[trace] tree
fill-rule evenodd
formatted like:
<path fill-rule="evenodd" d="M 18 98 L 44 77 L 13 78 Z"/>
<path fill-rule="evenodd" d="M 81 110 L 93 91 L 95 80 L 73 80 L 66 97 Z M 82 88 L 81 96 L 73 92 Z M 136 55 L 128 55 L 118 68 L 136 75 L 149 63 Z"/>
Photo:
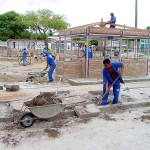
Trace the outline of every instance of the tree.
<path fill-rule="evenodd" d="M 90 40 L 90 45 L 94 45 L 98 46 L 98 40 L 94 39 L 92 40 Z"/>
<path fill-rule="evenodd" d="M 13 11 L 9 11 L 11 12 L 7 12 L 1 15 L 0 16 L 0 40 L 4 41 L 10 38 L 12 39 L 16 38 L 20 38 L 24 37 L 24 35 L 28 37 L 29 35 L 29 33 L 27 33 L 26 28 L 27 30 L 27 26 L 24 24 L 20 22 L 18 22 L 17 17 L 19 17 L 19 14 Z M 26 31 L 26 34 L 25 33 Z M 28 34 L 28 36 L 27 35 Z"/>
<path fill-rule="evenodd" d="M 53 35 L 52 34 L 52 32 L 57 30 L 66 29 L 69 25 L 70 24 L 66 22 L 66 19 L 64 15 L 57 15 L 55 14 L 51 11 L 47 9 L 43 9 L 45 10 L 38 10 L 34 12 L 35 11 L 27 11 L 24 16 L 23 14 L 19 20 L 26 24 L 33 33 L 40 33 L 45 41 L 45 45 L 46 49 L 48 47 L 47 36 Z"/>
<path fill-rule="evenodd" d="M 150 26 L 149 26 L 145 28 L 148 30 L 150 30 Z"/>

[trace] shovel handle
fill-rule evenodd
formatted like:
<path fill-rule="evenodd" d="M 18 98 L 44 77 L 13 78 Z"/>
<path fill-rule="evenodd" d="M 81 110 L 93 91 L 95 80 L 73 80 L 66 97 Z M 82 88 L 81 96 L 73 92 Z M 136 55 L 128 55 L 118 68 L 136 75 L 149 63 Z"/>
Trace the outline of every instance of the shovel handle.
<path fill-rule="evenodd" d="M 105 92 L 101 100 L 98 101 L 97 105 L 99 105 L 102 101 L 102 100 L 110 90 L 113 85 L 115 84 L 118 79 L 119 79 L 120 75 L 114 80 L 114 81 L 109 88 L 108 92 Z"/>

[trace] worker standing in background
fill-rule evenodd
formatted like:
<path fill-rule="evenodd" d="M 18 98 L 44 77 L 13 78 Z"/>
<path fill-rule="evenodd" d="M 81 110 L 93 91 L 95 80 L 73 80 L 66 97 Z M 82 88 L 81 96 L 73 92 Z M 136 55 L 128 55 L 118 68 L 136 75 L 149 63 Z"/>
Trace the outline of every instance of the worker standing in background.
<path fill-rule="evenodd" d="M 42 71 L 46 71 L 49 67 L 48 75 L 49 81 L 47 82 L 53 82 L 53 80 L 54 80 L 52 76 L 54 71 L 56 67 L 55 58 L 52 54 L 48 54 L 48 52 L 43 50 L 43 57 L 46 57 L 46 64 L 47 62 L 46 68 Z"/>
<path fill-rule="evenodd" d="M 112 24 L 115 24 L 116 22 L 116 16 L 115 18 L 114 13 L 110 13 L 111 17 L 110 21 L 107 22 L 107 24 L 110 24 L 110 28 L 115 28 L 116 26 Z M 108 40 L 113 40 L 115 38 L 112 36 L 108 36 Z"/>
<path fill-rule="evenodd" d="M 22 52 L 23 62 L 23 66 L 26 66 L 26 61 L 27 51 L 25 47 Z"/>
<path fill-rule="evenodd" d="M 110 21 L 108 21 L 108 24 L 110 24 L 110 28 L 115 28 L 115 25 L 111 25 L 116 23 L 116 16 L 115 18 L 114 13 L 110 13 L 111 17 Z"/>
<path fill-rule="evenodd" d="M 101 105 L 107 105 L 108 98 L 110 89 L 109 88 L 116 79 L 118 77 L 119 77 L 117 81 L 114 83 L 113 88 L 113 92 L 114 98 L 112 104 L 117 104 L 118 102 L 120 90 L 120 83 L 124 83 L 124 82 L 121 76 L 123 75 L 124 68 L 124 64 L 121 62 L 110 62 L 110 60 L 108 59 L 104 59 L 103 64 L 104 64 L 103 73 L 103 96 L 106 92 L 107 94 L 103 97 Z"/>
<path fill-rule="evenodd" d="M 85 44 L 85 46 L 84 49 L 82 51 L 84 53 L 83 56 L 81 56 L 80 58 L 85 57 L 85 60 L 86 60 L 86 58 L 88 53 L 88 78 L 89 78 L 89 60 L 93 57 L 93 51 L 92 51 L 92 48 L 90 46 L 87 48 L 87 45 Z M 85 61 L 85 64 L 86 64 L 86 61 Z M 89 52 L 87 53 L 87 52 Z"/>

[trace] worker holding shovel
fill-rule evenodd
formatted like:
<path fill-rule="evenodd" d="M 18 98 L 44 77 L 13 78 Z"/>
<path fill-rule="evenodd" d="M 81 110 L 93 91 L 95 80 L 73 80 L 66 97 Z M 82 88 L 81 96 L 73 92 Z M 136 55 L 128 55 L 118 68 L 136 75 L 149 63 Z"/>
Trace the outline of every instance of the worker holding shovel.
<path fill-rule="evenodd" d="M 53 80 L 54 80 L 52 76 L 54 71 L 56 67 L 55 59 L 53 55 L 52 54 L 48 54 L 48 52 L 47 51 L 43 51 L 43 56 L 46 57 L 46 61 L 47 63 L 46 68 L 42 71 L 46 71 L 49 67 L 48 75 L 49 81 L 47 82 L 53 82 Z"/>
<path fill-rule="evenodd" d="M 113 87 L 113 92 L 114 98 L 112 104 L 117 104 L 118 102 L 119 95 L 120 91 L 120 83 L 124 83 L 124 82 L 121 76 L 123 75 L 124 66 L 123 63 L 119 62 L 110 62 L 110 60 L 109 59 L 105 59 L 103 62 L 104 66 L 103 71 L 103 97 L 101 102 L 100 105 L 107 105 L 107 104 L 110 88 Z"/>

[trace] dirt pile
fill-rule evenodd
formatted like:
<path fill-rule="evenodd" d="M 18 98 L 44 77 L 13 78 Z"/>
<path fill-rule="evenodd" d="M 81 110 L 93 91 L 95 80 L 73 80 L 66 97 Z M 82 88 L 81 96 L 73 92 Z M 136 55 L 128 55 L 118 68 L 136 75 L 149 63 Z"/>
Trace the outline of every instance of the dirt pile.
<path fill-rule="evenodd" d="M 51 104 L 63 103 L 62 102 L 62 100 L 61 99 L 57 97 L 58 96 L 53 93 L 47 92 L 42 92 L 44 93 L 39 93 L 41 94 L 35 97 L 30 101 L 24 103 L 29 107 L 38 106 L 46 105 Z"/>
<path fill-rule="evenodd" d="M 58 130 L 54 129 L 45 129 L 44 132 L 47 133 L 48 137 L 51 138 L 58 138 L 60 134 L 60 132 Z"/>

